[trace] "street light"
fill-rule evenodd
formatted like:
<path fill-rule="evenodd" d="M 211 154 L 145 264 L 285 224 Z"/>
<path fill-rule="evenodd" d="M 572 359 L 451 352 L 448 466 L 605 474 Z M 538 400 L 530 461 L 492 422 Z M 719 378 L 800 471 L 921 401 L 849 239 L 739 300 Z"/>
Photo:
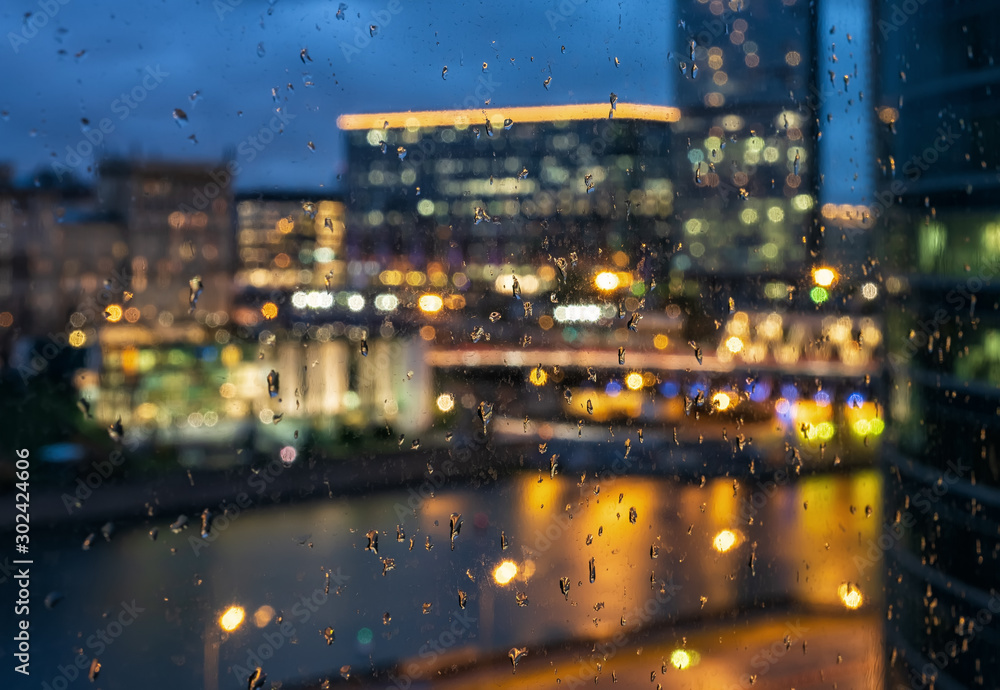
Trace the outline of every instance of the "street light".
<path fill-rule="evenodd" d="M 836 271 L 829 267 L 815 267 L 812 274 L 814 283 L 819 286 L 824 288 L 828 288 L 834 284 L 838 277 Z"/>

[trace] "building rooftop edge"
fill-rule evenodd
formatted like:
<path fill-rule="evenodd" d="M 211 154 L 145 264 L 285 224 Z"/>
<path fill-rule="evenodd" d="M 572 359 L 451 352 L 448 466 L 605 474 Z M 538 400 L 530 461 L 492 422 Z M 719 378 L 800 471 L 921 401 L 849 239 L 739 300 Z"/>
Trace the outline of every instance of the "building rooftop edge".
<path fill-rule="evenodd" d="M 337 118 L 337 126 L 344 131 L 385 128 L 466 126 L 483 123 L 488 119 L 498 127 L 503 126 L 504 120 L 509 118 L 515 123 L 530 123 L 609 119 L 610 114 L 614 119 L 643 120 L 657 122 L 677 122 L 682 115 L 677 107 L 617 102 L 612 110 L 612 104 L 608 103 L 534 106 L 453 110 L 412 111 L 360 114 L 344 114 Z"/>

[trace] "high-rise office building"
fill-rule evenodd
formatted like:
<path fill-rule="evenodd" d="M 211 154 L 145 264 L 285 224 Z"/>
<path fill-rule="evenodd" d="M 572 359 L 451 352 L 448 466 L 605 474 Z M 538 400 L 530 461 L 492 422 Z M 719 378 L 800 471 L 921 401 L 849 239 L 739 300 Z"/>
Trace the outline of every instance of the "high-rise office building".
<path fill-rule="evenodd" d="M 350 192 L 349 241 L 355 254 L 384 258 L 401 253 L 411 265 L 422 268 L 430 260 L 479 266 L 523 261 L 546 254 L 544 238 L 549 237 L 551 249 L 561 245 L 591 259 L 610 247 L 639 246 L 641 233 L 628 231 L 628 227 L 643 226 L 650 239 L 668 234 L 665 220 L 672 210 L 673 192 L 666 166 L 670 138 L 668 124 L 680 115 L 675 108 L 612 103 L 612 96 L 607 104 L 452 111 L 413 112 L 342 116 L 338 122 L 348 133 Z"/>
<path fill-rule="evenodd" d="M 336 287 L 343 284 L 346 270 L 343 253 L 345 218 L 343 201 L 331 198 L 318 199 L 313 196 L 246 194 L 236 199 L 238 266 L 236 272 L 237 290 L 246 288 L 283 290 Z"/>
<path fill-rule="evenodd" d="M 209 312 L 225 312 L 231 305 L 235 259 L 234 207 L 230 176 L 206 165 L 144 161 L 110 160 L 101 164 L 97 192 L 102 207 L 118 218 L 124 227 L 127 255 L 122 257 L 130 282 L 129 290 L 138 304 L 151 306 L 162 325 L 169 325 L 176 318 L 186 318 L 190 310 L 191 279 L 199 276 L 203 289 L 195 308 Z"/>
<path fill-rule="evenodd" d="M 1000 556 L 1000 462 L 997 451 L 1000 411 L 1000 183 L 1000 107 L 996 97 L 1000 10 L 994 1 L 984 0 L 959 3 L 880 3 L 874 30 L 879 66 L 880 188 L 875 206 L 884 243 L 891 395 L 888 403 L 893 444 L 885 459 L 886 515 L 884 561 L 886 571 L 887 687 L 993 687 L 1000 676 L 1000 641 L 995 628 L 1000 609 L 997 575 Z"/>

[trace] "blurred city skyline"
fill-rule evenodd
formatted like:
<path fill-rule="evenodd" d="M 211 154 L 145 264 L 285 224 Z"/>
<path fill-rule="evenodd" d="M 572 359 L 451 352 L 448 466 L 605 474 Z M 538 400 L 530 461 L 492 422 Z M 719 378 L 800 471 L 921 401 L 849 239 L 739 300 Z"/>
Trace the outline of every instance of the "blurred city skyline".
<path fill-rule="evenodd" d="M 120 156 L 208 162 L 235 155 L 243 164 L 238 189 L 340 190 L 337 176 L 345 172 L 347 147 L 335 119 L 349 112 L 463 107 L 540 105 L 606 101 L 613 90 L 625 101 L 669 105 L 674 70 L 665 69 L 669 53 L 683 50 L 685 35 L 679 27 L 673 41 L 658 30 L 673 25 L 672 2 L 654 7 L 613 7 L 617 26 L 608 31 L 608 6 L 573 3 L 477 5 L 475 13 L 449 15 L 449 22 L 435 23 L 435 4 L 426 1 L 256 3 L 227 0 L 201 4 L 201 22 L 174 12 L 168 4 L 133 5 L 112 0 L 89 4 L 55 4 L 47 10 L 34 1 L 17 2 L 0 11 L 5 36 L 6 94 L 0 98 L 0 126 L 6 145 L 0 159 L 13 164 L 17 183 L 26 184 L 42 171 L 67 173 L 57 162 L 88 183 L 100 158 Z M 270 124 L 278 109 L 287 116 L 273 142 L 251 154 L 245 144 Z M 511 15 L 532 16 L 518 31 L 491 32 L 489 26 L 506 27 Z"/>

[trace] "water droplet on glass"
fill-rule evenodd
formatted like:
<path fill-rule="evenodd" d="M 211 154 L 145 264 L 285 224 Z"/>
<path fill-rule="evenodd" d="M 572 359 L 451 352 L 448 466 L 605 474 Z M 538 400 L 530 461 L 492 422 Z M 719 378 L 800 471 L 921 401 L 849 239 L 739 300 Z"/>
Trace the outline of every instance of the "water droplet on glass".
<path fill-rule="evenodd" d="M 543 85 L 546 90 L 550 89 L 549 88 L 549 86 L 552 80 L 552 77 L 548 77 L 544 80 Z"/>
<path fill-rule="evenodd" d="M 559 582 L 560 590 L 566 600 L 568 601 L 568 594 L 570 590 L 571 585 L 569 577 L 562 577 Z"/>
<path fill-rule="evenodd" d="M 323 632 L 327 645 L 332 645 L 335 640 L 335 630 L 331 627 L 327 627 Z"/>
<path fill-rule="evenodd" d="M 493 135 L 493 130 L 491 122 L 487 117 L 485 124 L 485 129 L 488 137 L 492 137 Z"/>
<path fill-rule="evenodd" d="M 441 73 L 442 79 L 446 79 L 446 76 L 448 72 L 448 67 L 444 66 Z"/>
<path fill-rule="evenodd" d="M 697 342 L 693 341 L 689 341 L 688 345 L 694 350 L 696 359 L 700 365 L 703 361 L 703 353 L 700 347 Z"/>
<path fill-rule="evenodd" d="M 513 669 L 512 673 L 516 673 L 516 668 L 518 663 L 528 652 L 527 647 L 517 648 L 519 647 L 512 647 L 509 652 L 508 655 L 512 663 Z"/>
<path fill-rule="evenodd" d="M 263 42 L 259 42 L 256 50 L 258 57 L 264 58 L 266 51 Z"/>
<path fill-rule="evenodd" d="M 595 559 L 593 556 L 589 561 L 589 579 L 590 583 L 594 583 L 596 579 Z"/>
<path fill-rule="evenodd" d="M 212 514 L 210 510 L 206 508 L 201 514 L 202 521 L 201 536 L 203 539 L 207 539 L 212 535 L 210 535 L 212 519 Z"/>
<path fill-rule="evenodd" d="M 248 678 L 248 690 L 258 690 L 263 687 L 267 677 L 266 673 L 263 672 L 262 668 L 258 666 L 251 673 Z"/>
<path fill-rule="evenodd" d="M 400 160 L 404 160 L 407 154 L 405 147 L 400 146 L 398 147 L 397 148 L 397 154 Z"/>
<path fill-rule="evenodd" d="M 629 519 L 631 524 L 636 524 L 637 520 L 637 511 L 635 507 L 630 507 L 629 512 Z"/>
<path fill-rule="evenodd" d="M 196 307 L 197 302 L 203 291 L 203 284 L 200 276 L 195 276 L 189 280 L 189 312 L 193 313 Z"/>
<path fill-rule="evenodd" d="M 93 658 L 90 665 L 88 674 L 88 678 L 91 683 L 96 682 L 102 669 L 102 665 L 97 658 Z"/>
<path fill-rule="evenodd" d="M 378 534 L 377 530 L 372 530 L 368 532 L 367 531 L 366 535 L 368 542 L 365 550 L 371 551 L 377 555 L 378 553 Z"/>
<path fill-rule="evenodd" d="M 482 326 L 476 326 L 470 335 L 471 338 L 474 343 L 478 343 L 483 337 L 485 332 Z"/>
<path fill-rule="evenodd" d="M 173 110 L 173 117 L 179 126 L 182 126 L 188 124 L 188 117 L 186 113 L 181 109 L 178 108 Z"/>
<path fill-rule="evenodd" d="M 279 395 L 280 389 L 280 382 L 279 375 L 275 370 L 271 370 L 267 376 L 267 387 L 270 398 L 275 398 Z"/>
<path fill-rule="evenodd" d="M 432 604 L 430 603 L 423 603 L 422 608 L 422 613 L 425 615 L 429 614 L 432 608 Z"/>
<path fill-rule="evenodd" d="M 382 571 L 382 577 L 386 576 L 387 573 L 395 568 L 395 560 L 392 558 L 383 558 L 382 561 L 383 568 Z"/>
<path fill-rule="evenodd" d="M 120 415 L 115 422 L 108 428 L 109 437 L 114 441 L 119 442 L 124 438 L 124 431 Z"/>
<path fill-rule="evenodd" d="M 588 399 L 586 403 L 586 409 L 588 413 L 588 414 L 592 415 L 594 409 L 593 404 L 591 399 Z"/>
<path fill-rule="evenodd" d="M 82 545 L 82 550 L 86 551 L 90 550 L 91 547 L 96 539 L 96 533 L 90 533 L 85 539 Z"/>
<path fill-rule="evenodd" d="M 641 318 L 641 316 L 638 312 L 634 312 L 630 318 L 627 326 L 630 331 L 637 332 L 638 328 L 637 327 L 638 322 Z"/>
<path fill-rule="evenodd" d="M 495 322 L 501 319 L 501 315 L 499 312 L 495 311 L 490 314 L 489 318 L 491 322 Z"/>
<path fill-rule="evenodd" d="M 186 515 L 181 514 L 173 523 L 170 524 L 169 528 L 173 534 L 179 533 L 185 528 L 189 521 Z"/>
<path fill-rule="evenodd" d="M 493 405 L 484 401 L 478 405 L 478 413 L 484 427 L 484 433 L 487 426 L 492 419 L 493 411 Z"/>
<path fill-rule="evenodd" d="M 451 550 L 454 551 L 456 537 L 459 535 L 462 525 L 462 517 L 460 513 L 452 513 L 450 517 L 450 532 Z"/>
<path fill-rule="evenodd" d="M 385 612 L 383 616 L 383 624 L 387 626 L 390 624 L 391 620 L 391 616 L 389 612 Z"/>
<path fill-rule="evenodd" d="M 619 365 L 625 365 L 625 347 L 619 347 L 618 354 L 618 361 Z"/>
<path fill-rule="evenodd" d="M 373 37 L 378 33 L 378 26 L 373 24 L 369 26 L 370 36 Z"/>
<path fill-rule="evenodd" d="M 502 551 L 507 549 L 509 545 L 507 538 L 504 531 L 502 529 L 500 543 Z"/>
<path fill-rule="evenodd" d="M 369 348 L 368 344 L 367 339 L 363 338 L 361 342 L 360 351 L 362 356 L 367 357 L 369 353 Z"/>

